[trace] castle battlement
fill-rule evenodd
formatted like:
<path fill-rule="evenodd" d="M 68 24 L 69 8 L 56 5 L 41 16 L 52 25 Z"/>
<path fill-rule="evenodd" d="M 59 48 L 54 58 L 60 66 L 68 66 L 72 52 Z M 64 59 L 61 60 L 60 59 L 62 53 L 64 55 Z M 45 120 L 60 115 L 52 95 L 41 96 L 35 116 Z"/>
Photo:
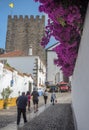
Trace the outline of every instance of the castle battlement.
<path fill-rule="evenodd" d="M 22 16 L 24 15 L 17 15 L 11 16 L 13 15 L 8 15 L 8 20 L 21 20 L 19 19 L 24 20 L 30 20 L 28 21 L 32 20 L 37 21 L 38 20 L 42 21 L 40 20 L 45 21 L 45 16 L 43 14 L 42 16 L 36 15 L 37 16 L 32 15 L 28 16 L 29 15 Z"/>

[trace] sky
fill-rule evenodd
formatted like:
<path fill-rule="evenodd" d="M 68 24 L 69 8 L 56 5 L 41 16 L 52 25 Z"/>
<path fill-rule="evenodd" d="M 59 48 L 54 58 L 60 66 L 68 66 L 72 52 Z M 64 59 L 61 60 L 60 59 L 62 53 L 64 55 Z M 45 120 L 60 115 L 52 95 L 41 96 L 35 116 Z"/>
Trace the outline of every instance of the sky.
<path fill-rule="evenodd" d="M 34 0 L 0 0 L 0 48 L 4 48 L 5 49 L 6 38 L 7 26 L 8 19 L 8 15 L 13 15 L 11 16 L 16 15 L 20 16 L 18 15 L 24 15 L 22 16 L 28 15 L 30 18 L 30 15 L 34 15 L 34 16 L 38 15 L 42 16 L 43 15 L 48 16 L 43 13 L 40 13 L 38 9 L 39 5 L 39 4 L 38 2 L 34 2 Z M 50 41 L 50 43 L 46 46 L 48 47 L 56 43 L 56 41 L 53 37 Z M 15 4 L 14 5 L 14 7 L 12 8 L 8 5 L 11 3 Z M 47 20 L 47 17 L 46 18 Z M 46 22 L 47 24 L 47 21 Z"/>

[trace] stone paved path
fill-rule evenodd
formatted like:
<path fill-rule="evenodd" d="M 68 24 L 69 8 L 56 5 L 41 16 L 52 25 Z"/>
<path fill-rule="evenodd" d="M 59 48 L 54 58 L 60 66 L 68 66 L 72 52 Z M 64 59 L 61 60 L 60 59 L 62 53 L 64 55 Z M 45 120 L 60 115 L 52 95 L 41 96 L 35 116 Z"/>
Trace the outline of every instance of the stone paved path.
<path fill-rule="evenodd" d="M 74 130 L 74 125 L 72 112 L 71 108 L 71 104 L 67 104 L 69 103 L 65 104 L 57 104 L 53 106 L 54 105 L 49 105 L 51 106 L 46 109 L 45 110 L 45 111 L 38 116 L 36 117 L 25 125 L 23 126 L 25 127 L 18 129 L 21 130 Z"/>
<path fill-rule="evenodd" d="M 71 100 L 71 94 L 69 93 L 57 93 L 57 96 L 58 100 L 57 104 L 53 106 L 52 104 L 51 106 L 50 99 L 50 95 L 49 93 L 49 98 L 48 103 L 46 107 L 42 104 L 44 104 L 43 97 L 40 97 L 39 107 L 40 106 L 41 106 L 38 112 L 34 114 L 34 112 L 32 111 L 29 113 L 27 113 L 28 119 L 28 124 L 27 122 L 25 126 L 22 119 L 21 126 L 18 128 L 17 129 L 16 122 L 16 107 L 15 107 L 11 109 L 11 108 L 8 110 L 0 110 L 0 130 L 74 130 L 73 117 L 72 117 Z M 33 111 L 33 108 L 32 109 Z"/>

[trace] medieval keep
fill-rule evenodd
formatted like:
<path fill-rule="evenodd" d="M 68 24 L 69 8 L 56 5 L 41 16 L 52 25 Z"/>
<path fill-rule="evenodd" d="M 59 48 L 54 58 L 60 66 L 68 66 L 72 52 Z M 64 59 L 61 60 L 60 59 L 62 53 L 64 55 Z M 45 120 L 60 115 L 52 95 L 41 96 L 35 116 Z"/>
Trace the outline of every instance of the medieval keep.
<path fill-rule="evenodd" d="M 8 18 L 7 32 L 6 37 L 6 48 L 5 46 L 6 52 L 8 52 L 16 50 L 20 50 L 24 52 L 26 56 L 27 55 L 30 55 L 37 56 L 35 55 L 39 56 L 42 61 L 45 62 L 45 58 L 46 54 L 45 53 L 45 49 L 43 49 L 43 48 L 40 44 L 42 38 L 44 34 L 45 20 L 45 16 L 41 16 L 41 18 L 38 16 L 34 17 L 32 14 L 30 17 L 30 19 L 27 15 L 23 17 L 21 14 L 19 17 L 15 15 L 15 16 L 11 17 L 13 16 L 9 15 Z"/>

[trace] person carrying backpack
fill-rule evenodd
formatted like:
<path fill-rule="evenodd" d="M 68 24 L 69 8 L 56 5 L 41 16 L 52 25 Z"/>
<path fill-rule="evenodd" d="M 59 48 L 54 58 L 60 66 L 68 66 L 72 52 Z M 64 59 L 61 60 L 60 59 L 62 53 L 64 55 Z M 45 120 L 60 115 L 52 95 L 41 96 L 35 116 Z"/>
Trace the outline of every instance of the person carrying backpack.
<path fill-rule="evenodd" d="M 38 100 L 39 94 L 37 91 L 37 90 L 36 86 L 33 90 L 32 94 L 31 95 L 33 98 L 32 97 L 33 101 L 34 109 L 34 113 L 38 111 L 38 106 L 39 98 Z"/>

